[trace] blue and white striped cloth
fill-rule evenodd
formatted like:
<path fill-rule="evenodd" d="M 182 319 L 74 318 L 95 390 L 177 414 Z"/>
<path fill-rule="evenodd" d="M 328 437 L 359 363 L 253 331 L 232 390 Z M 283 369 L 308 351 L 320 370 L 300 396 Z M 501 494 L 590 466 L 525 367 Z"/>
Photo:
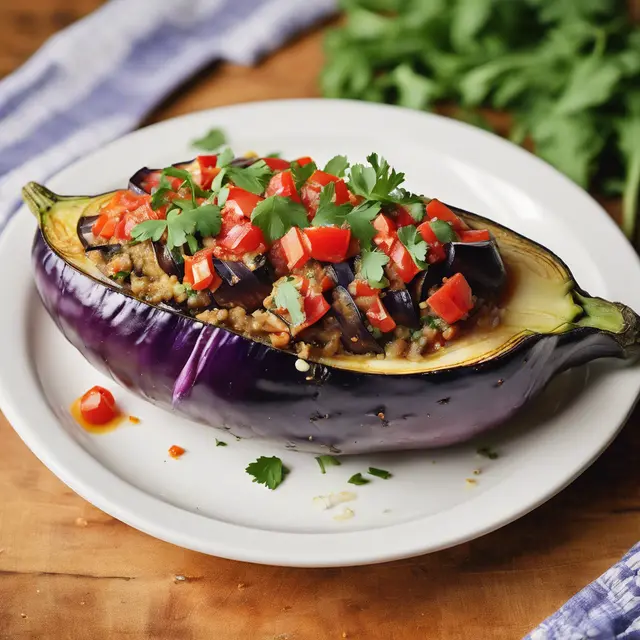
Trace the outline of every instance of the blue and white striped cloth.
<path fill-rule="evenodd" d="M 336 0 L 112 0 L 97 11 L 54 36 L 21 68 L 0 82 L 0 232 L 20 203 L 20 189 L 29 180 L 43 181 L 77 158 L 133 129 L 153 107 L 184 81 L 211 61 L 224 60 L 242 64 L 252 64 L 264 54 L 277 48 L 291 36 L 335 10 Z"/>
<path fill-rule="evenodd" d="M 0 82 L 0 232 L 20 203 L 20 188 L 29 180 L 43 181 L 75 159 L 134 128 L 154 106 L 190 76 L 212 60 L 225 60 L 243 64 L 253 64 L 260 56 L 280 46 L 287 38 L 335 10 L 335 0 L 112 0 L 97 11 L 50 39 L 22 68 Z M 636 546 L 616 565 L 574 597 L 528 636 L 526 640 L 640 639 L 640 545 Z"/>

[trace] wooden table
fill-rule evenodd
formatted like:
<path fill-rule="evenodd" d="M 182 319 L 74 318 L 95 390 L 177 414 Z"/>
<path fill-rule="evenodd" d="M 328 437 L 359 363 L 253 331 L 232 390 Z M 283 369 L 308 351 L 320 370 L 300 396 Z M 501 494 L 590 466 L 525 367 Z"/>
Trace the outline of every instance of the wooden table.
<path fill-rule="evenodd" d="M 349 638 L 362 640 L 465 639 L 516 640 L 619 558 L 640 536 L 640 433 L 638 412 L 604 456 L 570 487 L 536 511 L 513 524 L 473 542 L 419 558 L 377 566 L 341 569 L 309 570 L 256 566 L 204 556 L 155 540 L 100 512 L 69 490 L 35 458 L 0 415 L 0 638 L 76 639 L 157 638 L 181 640 L 316 640 Z M 321 32 L 309 33 L 252 70 L 223 64 L 202 74 L 152 116 L 154 121 L 211 106 L 268 98 L 317 96 L 315 77 L 321 65 Z M 0 6 L 0 74 L 8 73 L 28 56 L 47 35 L 100 4 L 100 0 L 23 0 Z"/>

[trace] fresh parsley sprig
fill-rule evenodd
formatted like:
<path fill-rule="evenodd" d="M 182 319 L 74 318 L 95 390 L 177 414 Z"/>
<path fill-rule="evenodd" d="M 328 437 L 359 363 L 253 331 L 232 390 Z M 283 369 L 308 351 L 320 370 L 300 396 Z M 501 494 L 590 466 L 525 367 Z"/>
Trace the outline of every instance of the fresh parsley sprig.
<path fill-rule="evenodd" d="M 385 288 L 389 283 L 387 279 L 384 275 L 384 267 L 389 261 L 389 257 L 383 253 L 377 250 L 366 250 L 361 253 L 360 260 L 360 276 L 368 281 L 369 285 L 375 288 Z"/>
<path fill-rule="evenodd" d="M 274 490 L 282 483 L 289 471 L 283 464 L 282 460 L 276 456 L 270 457 L 260 456 L 257 460 L 249 464 L 245 469 L 247 473 L 253 477 L 253 482 L 265 485 L 269 489 Z"/>
<path fill-rule="evenodd" d="M 305 165 L 301 165 L 295 161 L 291 163 L 290 169 L 295 183 L 296 189 L 300 189 L 302 185 L 306 182 L 317 169 L 315 162 L 309 162 Z"/>
<path fill-rule="evenodd" d="M 283 196 L 272 196 L 258 203 L 251 215 L 251 221 L 262 230 L 266 240 L 271 244 L 283 236 L 294 226 L 301 228 L 309 226 L 305 207 L 301 204 Z"/>
<path fill-rule="evenodd" d="M 424 241 L 414 225 L 407 225 L 398 229 L 398 238 L 408 251 L 413 259 L 417 267 L 423 270 L 428 266 L 425 260 L 428 248 L 428 244 Z"/>
<path fill-rule="evenodd" d="M 353 206 L 347 203 L 340 205 L 336 205 L 333 201 L 335 193 L 335 184 L 331 181 L 321 191 L 318 202 L 318 208 L 312 222 L 313 227 L 333 225 L 340 226 L 346 221 L 348 215 L 353 208 Z"/>

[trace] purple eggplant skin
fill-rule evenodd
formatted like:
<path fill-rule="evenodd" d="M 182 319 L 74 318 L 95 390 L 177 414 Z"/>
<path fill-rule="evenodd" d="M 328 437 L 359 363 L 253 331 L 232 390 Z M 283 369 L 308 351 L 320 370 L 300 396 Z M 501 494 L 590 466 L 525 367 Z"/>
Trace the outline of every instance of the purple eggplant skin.
<path fill-rule="evenodd" d="M 32 253 L 36 285 L 43 303 L 63 334 L 96 368 L 112 376 L 117 382 L 155 404 L 202 423 L 227 429 L 239 437 L 266 437 L 292 448 L 344 454 L 437 447 L 468 440 L 510 417 L 560 371 L 600 356 L 624 357 L 626 348 L 610 334 L 586 327 L 556 335 L 531 335 L 516 349 L 480 365 L 453 370 L 399 376 L 367 374 L 315 364 L 304 374 L 295 368 L 296 355 L 247 339 L 221 328 L 198 322 L 187 316 L 147 304 L 111 286 L 99 282 L 68 265 L 49 248 L 38 231 Z"/>
<path fill-rule="evenodd" d="M 396 323 L 396 324 L 415 329 L 420 328 L 420 322 L 415 302 L 407 289 L 396 289 L 387 291 L 383 299 L 384 304 L 388 312 Z"/>
<path fill-rule="evenodd" d="M 332 310 L 342 330 L 341 340 L 345 350 L 355 354 L 383 353 L 383 349 L 365 326 L 364 320 L 351 295 L 345 287 L 338 285 L 331 291 L 332 305 Z"/>
<path fill-rule="evenodd" d="M 273 285 L 268 266 L 265 261 L 252 270 L 242 262 L 236 261 L 225 261 L 215 259 L 214 268 L 223 281 L 219 288 L 212 294 L 217 306 L 226 307 L 240 306 L 250 313 L 262 307 L 264 299 L 271 293 Z"/>

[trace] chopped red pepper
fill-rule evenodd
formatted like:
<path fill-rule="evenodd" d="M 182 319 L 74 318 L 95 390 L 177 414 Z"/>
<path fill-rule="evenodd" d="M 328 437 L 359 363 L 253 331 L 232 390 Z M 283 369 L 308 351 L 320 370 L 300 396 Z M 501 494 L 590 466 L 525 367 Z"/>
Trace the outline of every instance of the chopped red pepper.
<path fill-rule="evenodd" d="M 355 279 L 349 284 L 348 289 L 352 296 L 357 297 L 363 296 L 365 297 L 378 296 L 381 290 L 370 286 L 367 281 L 359 279 Z"/>
<path fill-rule="evenodd" d="M 379 297 L 376 299 L 366 312 L 366 315 L 372 326 L 377 328 L 384 333 L 387 333 L 395 329 L 396 324 L 392 317 L 390 316 Z"/>
<path fill-rule="evenodd" d="M 441 202 L 434 199 L 429 202 L 426 206 L 426 213 L 430 220 L 435 218 L 450 223 L 457 232 L 467 229 L 466 225 L 451 209 Z"/>
<path fill-rule="evenodd" d="M 290 168 L 290 162 L 280 158 L 270 157 L 266 157 L 262 159 L 272 171 L 282 171 Z"/>
<path fill-rule="evenodd" d="M 288 197 L 297 202 L 300 202 L 300 197 L 297 191 L 293 177 L 290 170 L 286 170 L 274 175 L 271 179 L 265 193 L 266 197 L 276 196 Z"/>
<path fill-rule="evenodd" d="M 401 227 L 411 225 L 415 225 L 416 222 L 407 209 L 401 205 L 397 205 L 396 210 L 395 221 L 398 227 Z"/>
<path fill-rule="evenodd" d="M 288 274 L 287 259 L 280 239 L 274 242 L 269 251 L 269 260 L 273 266 L 276 274 L 280 277 Z"/>
<path fill-rule="evenodd" d="M 221 241 L 222 246 L 237 255 L 243 255 L 246 253 L 264 253 L 266 250 L 266 243 L 261 229 L 247 221 L 235 225 L 228 229 Z"/>
<path fill-rule="evenodd" d="M 300 166 L 304 166 L 314 161 L 311 159 L 313 158 L 306 156 L 296 159 L 295 162 Z"/>
<path fill-rule="evenodd" d="M 471 230 L 464 230 L 459 233 L 460 241 L 466 243 L 471 243 L 475 242 L 488 241 L 491 239 L 490 232 L 487 230 L 478 230 L 475 229 Z"/>
<path fill-rule="evenodd" d="M 228 195 L 224 207 L 224 213 L 231 211 L 238 215 L 242 215 L 250 219 L 253 211 L 259 202 L 265 199 L 238 187 L 230 187 Z"/>
<path fill-rule="evenodd" d="M 215 270 L 213 265 L 212 256 L 213 251 L 210 249 L 204 249 L 195 253 L 190 262 L 189 266 L 191 285 L 193 289 L 198 291 L 207 289 L 214 291 L 222 284 L 222 280 Z M 187 281 L 187 267 L 185 262 L 185 277 L 182 281 Z"/>
<path fill-rule="evenodd" d="M 444 247 L 435 234 L 428 220 L 417 227 L 417 230 L 429 246 L 426 260 L 430 264 L 434 264 L 443 261 L 446 257 L 446 253 Z"/>
<path fill-rule="evenodd" d="M 417 273 L 419 273 L 420 269 L 416 264 L 413 258 L 405 246 L 399 240 L 395 240 L 388 254 L 395 270 L 397 274 L 404 283 L 410 282 Z"/>
<path fill-rule="evenodd" d="M 294 336 L 317 322 L 328 312 L 331 307 L 322 294 L 311 291 L 308 287 L 308 282 L 306 292 L 300 291 L 303 295 L 303 307 L 305 319 L 302 323 L 291 328 L 291 332 Z"/>
<path fill-rule="evenodd" d="M 197 155 L 197 161 L 201 170 L 204 169 L 217 168 L 217 155 Z"/>
<path fill-rule="evenodd" d="M 80 401 L 80 412 L 85 421 L 93 425 L 103 425 L 109 422 L 118 414 L 114 397 L 110 391 L 100 386 L 94 386 L 83 395 Z"/>
<path fill-rule="evenodd" d="M 457 273 L 446 281 L 434 294 L 427 299 L 427 303 L 435 313 L 449 324 L 453 324 L 462 318 L 473 308 L 472 291 L 466 279 L 461 273 Z"/>
<path fill-rule="evenodd" d="M 280 240 L 283 251 L 287 261 L 287 266 L 289 270 L 301 267 L 311 258 L 311 250 L 309 244 L 305 236 L 300 229 L 296 227 L 292 227 Z"/>
<path fill-rule="evenodd" d="M 304 233 L 310 245 L 310 253 L 311 257 L 322 262 L 327 262 L 338 263 L 344 261 L 350 244 L 351 232 L 349 229 L 345 229 L 333 226 L 325 226 L 321 227 L 311 227 L 304 229 Z"/>
<path fill-rule="evenodd" d="M 373 240 L 376 245 L 385 253 L 389 254 L 394 243 L 397 237 L 395 223 L 387 216 L 380 214 L 373 220 L 373 225 L 377 232 L 377 233 Z"/>

